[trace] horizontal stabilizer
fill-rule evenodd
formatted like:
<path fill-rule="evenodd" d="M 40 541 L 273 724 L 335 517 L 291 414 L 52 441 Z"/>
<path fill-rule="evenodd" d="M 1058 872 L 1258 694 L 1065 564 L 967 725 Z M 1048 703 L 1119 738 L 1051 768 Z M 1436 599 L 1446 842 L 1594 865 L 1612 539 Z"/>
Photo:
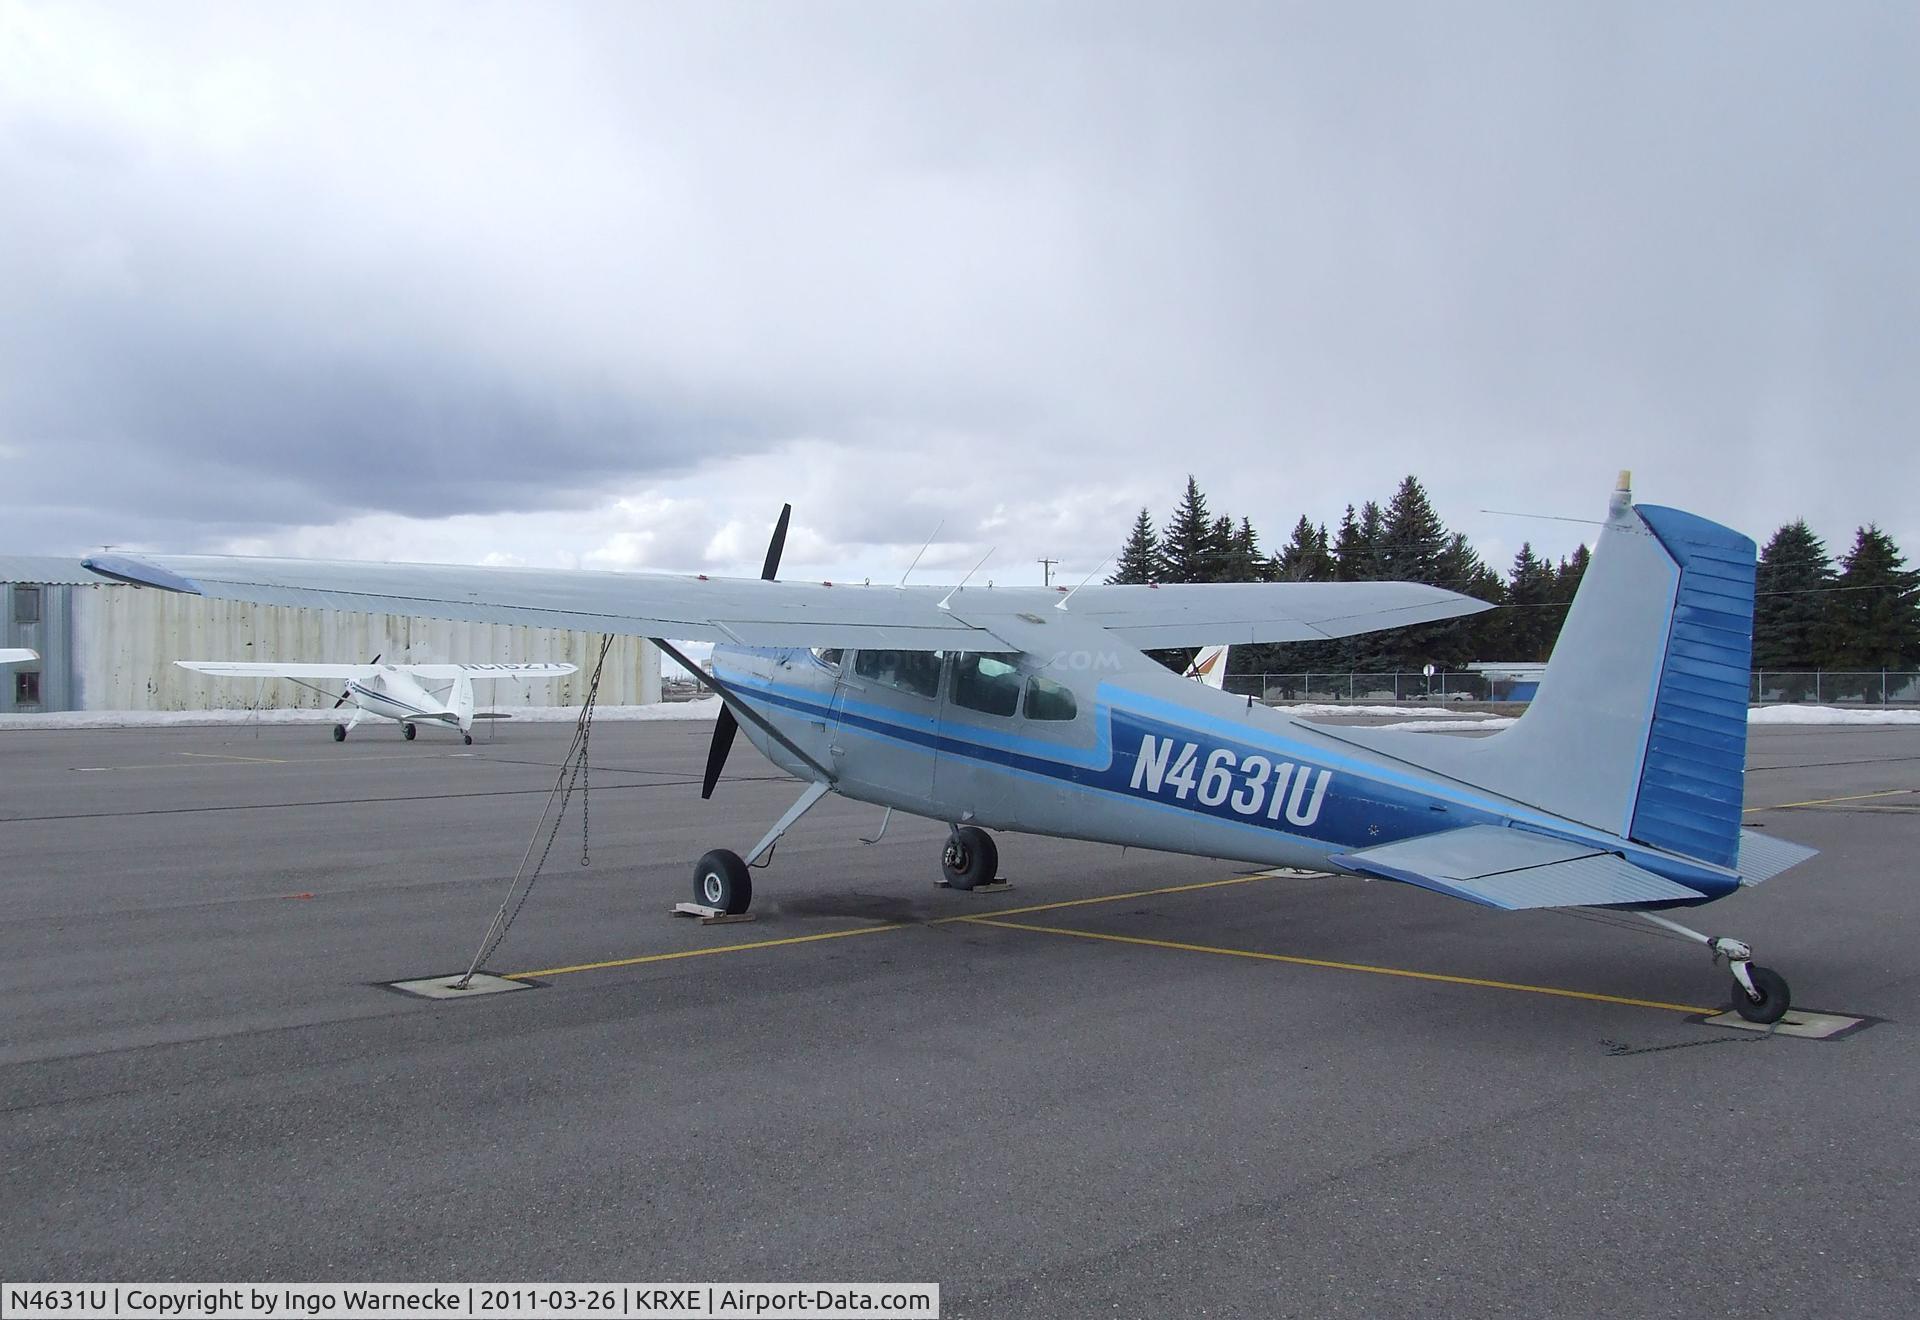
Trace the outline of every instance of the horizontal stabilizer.
<path fill-rule="evenodd" d="M 1816 855 L 1818 850 L 1771 836 L 1753 829 L 1742 829 L 1739 841 L 1736 868 L 1744 885 L 1756 885 Z"/>
<path fill-rule="evenodd" d="M 1584 845 L 1499 826 L 1471 826 L 1332 857 L 1333 864 L 1363 874 L 1404 882 L 1482 905 L 1507 910 L 1584 906 L 1607 906 L 1701 900 L 1701 893 L 1626 862 L 1621 856 Z"/>

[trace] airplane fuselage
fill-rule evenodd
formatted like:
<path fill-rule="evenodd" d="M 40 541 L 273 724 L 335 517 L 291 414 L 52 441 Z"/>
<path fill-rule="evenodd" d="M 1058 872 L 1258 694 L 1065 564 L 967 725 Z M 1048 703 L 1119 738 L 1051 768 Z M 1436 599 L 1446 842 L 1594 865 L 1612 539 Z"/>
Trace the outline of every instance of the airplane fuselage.
<path fill-rule="evenodd" d="M 1404 771 L 1281 712 L 1187 681 L 1142 655 L 1097 673 L 1044 663 L 1037 656 L 997 656 L 998 667 L 1011 667 L 1007 691 L 1029 692 L 1028 699 L 998 700 L 974 691 L 970 703 L 956 670 L 973 662 L 968 656 L 879 653 L 913 658 L 913 664 L 858 663 L 858 653 L 716 647 L 713 671 L 812 757 L 833 770 L 833 789 L 844 796 L 955 824 L 1112 843 L 1266 865 L 1342 871 L 1333 858 L 1343 853 L 1473 825 L 1511 826 L 1604 849 L 1717 898 L 1738 883 L 1687 861 L 1408 766 Z M 746 723 L 747 736 L 776 764 L 802 777 L 818 776 L 763 731 Z M 1028 682 L 1042 676 L 1055 690 L 1046 714 L 1054 718 L 1032 718 Z M 1060 691 L 1070 694 L 1071 718 L 1061 718 Z"/>

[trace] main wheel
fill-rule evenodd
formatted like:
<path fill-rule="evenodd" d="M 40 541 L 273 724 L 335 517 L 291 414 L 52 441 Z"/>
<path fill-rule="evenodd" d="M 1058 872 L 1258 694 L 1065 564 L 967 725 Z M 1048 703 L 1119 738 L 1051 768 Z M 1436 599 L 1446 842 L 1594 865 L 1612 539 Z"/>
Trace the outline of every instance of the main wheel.
<path fill-rule="evenodd" d="M 752 900 L 752 884 L 749 868 L 740 856 L 728 850 L 716 849 L 705 854 L 695 868 L 694 881 L 695 901 L 706 906 L 720 909 L 730 915 L 746 913 Z"/>
<path fill-rule="evenodd" d="M 471 733 L 463 733 L 463 741 L 465 745 L 472 745 L 473 739 Z"/>
<path fill-rule="evenodd" d="M 403 725 L 404 736 L 406 740 L 414 740 L 416 736 L 416 728 L 411 722 Z"/>
<path fill-rule="evenodd" d="M 961 826 L 949 838 L 942 855 L 942 867 L 947 883 L 955 889 L 970 890 L 993 881 L 998 873 L 997 847 L 987 831 L 971 826 Z"/>
<path fill-rule="evenodd" d="M 332 737 L 337 742 L 343 742 L 347 736 L 347 730 L 345 724 L 335 724 L 332 729 Z"/>
<path fill-rule="evenodd" d="M 1771 969 L 1755 964 L 1748 964 L 1748 974 L 1760 997 L 1757 1001 L 1751 997 L 1736 978 L 1734 984 L 1733 1007 L 1744 1019 L 1760 1024 L 1772 1024 L 1778 1022 L 1790 1008 L 1790 988 L 1784 977 Z"/>

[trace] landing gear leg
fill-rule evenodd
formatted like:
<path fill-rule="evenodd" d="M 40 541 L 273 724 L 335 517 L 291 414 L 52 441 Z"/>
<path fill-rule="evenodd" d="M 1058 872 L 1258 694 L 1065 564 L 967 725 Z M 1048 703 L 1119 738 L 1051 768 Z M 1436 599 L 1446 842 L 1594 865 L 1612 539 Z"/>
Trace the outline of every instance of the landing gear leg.
<path fill-rule="evenodd" d="M 744 858 L 728 850 L 716 849 L 705 854 L 695 868 L 694 895 L 695 903 L 721 909 L 731 916 L 746 913 L 753 895 L 749 866 L 770 852 L 779 838 L 829 791 L 830 785 L 822 780 L 809 785 L 799 798 Z"/>
<path fill-rule="evenodd" d="M 1769 1025 L 1779 1021 L 1791 1005 L 1790 988 L 1785 978 L 1771 969 L 1753 962 L 1750 947 L 1743 942 L 1726 937 L 1711 937 L 1650 912 L 1638 912 L 1639 916 L 1651 923 L 1707 946 L 1715 963 L 1726 958 L 1734 981 L 1732 1007 L 1742 1017 L 1757 1024 Z"/>

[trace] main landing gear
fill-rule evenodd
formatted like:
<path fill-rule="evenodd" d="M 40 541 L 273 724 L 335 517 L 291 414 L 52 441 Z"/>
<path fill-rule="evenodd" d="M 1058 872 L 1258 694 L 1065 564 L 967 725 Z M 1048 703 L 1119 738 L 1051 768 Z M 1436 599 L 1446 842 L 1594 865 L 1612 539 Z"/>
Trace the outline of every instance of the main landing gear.
<path fill-rule="evenodd" d="M 994 882 L 998 872 L 997 846 L 987 832 L 977 827 L 955 825 L 942 852 L 942 868 L 947 884 L 954 889 L 970 890 Z"/>
<path fill-rule="evenodd" d="M 332 736 L 334 741 L 338 742 L 342 742 L 346 739 L 348 731 L 346 724 L 335 724 L 332 729 Z"/>
<path fill-rule="evenodd" d="M 415 725 L 411 723 L 404 723 L 402 727 L 403 729 L 403 735 L 406 740 L 411 741 L 416 738 L 417 731 Z"/>
<path fill-rule="evenodd" d="M 1781 1020 L 1791 1005 L 1790 989 L 1786 980 L 1776 971 L 1752 962 L 1750 947 L 1743 942 L 1725 937 L 1710 937 L 1653 913 L 1643 911 L 1637 914 L 1651 923 L 1707 946 L 1715 963 L 1724 957 L 1728 962 L 1733 981 L 1732 1008 L 1742 1017 L 1757 1024 L 1770 1025 Z"/>

